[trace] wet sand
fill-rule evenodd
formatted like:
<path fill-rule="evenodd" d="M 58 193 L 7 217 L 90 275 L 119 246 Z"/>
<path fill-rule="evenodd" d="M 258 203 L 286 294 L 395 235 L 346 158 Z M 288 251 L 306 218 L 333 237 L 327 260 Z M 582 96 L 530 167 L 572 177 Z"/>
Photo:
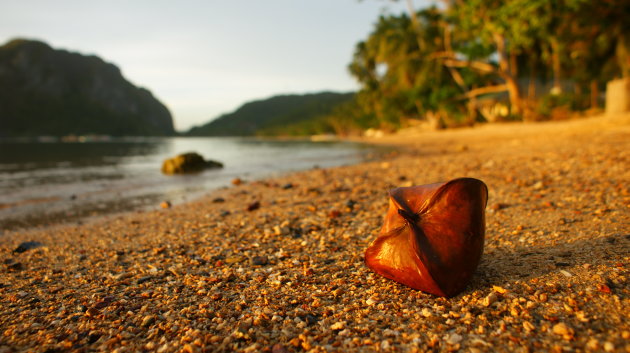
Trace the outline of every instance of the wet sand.
<path fill-rule="evenodd" d="M 430 133 L 410 131 L 370 142 L 398 145 L 398 149 L 378 161 L 346 167 L 312 170 L 219 190 L 200 200 L 153 212 L 138 212 L 93 220 L 83 225 L 65 225 L 5 233 L 0 242 L 0 352 L 112 351 L 203 352 L 370 352 L 459 351 L 468 352 L 601 351 L 630 352 L 630 151 L 630 118 L 626 115 L 547 123 L 491 125 L 476 128 Z M 485 252 L 472 282 L 464 292 L 449 300 L 416 291 L 372 273 L 363 263 L 364 249 L 377 235 L 387 208 L 387 190 L 393 187 L 431 183 L 465 176 L 483 180 L 489 187 Z M 34 248 L 17 253 L 19 243 L 37 241 Z"/>

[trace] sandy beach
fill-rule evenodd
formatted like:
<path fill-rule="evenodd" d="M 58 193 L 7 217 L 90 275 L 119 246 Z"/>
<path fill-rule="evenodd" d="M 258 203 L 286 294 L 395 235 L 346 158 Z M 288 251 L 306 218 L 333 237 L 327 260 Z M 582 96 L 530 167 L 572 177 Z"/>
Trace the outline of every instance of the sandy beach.
<path fill-rule="evenodd" d="M 200 200 L 150 212 L 138 212 L 46 228 L 6 232 L 0 239 L 0 352 L 284 352 L 563 352 L 582 351 L 630 352 L 630 115 L 541 123 L 500 124 L 438 132 L 405 131 L 368 142 L 397 146 L 380 160 L 352 166 L 298 172 L 275 179 L 245 183 L 216 191 Z M 377 236 L 387 209 L 387 189 L 445 181 L 459 177 L 481 178 L 489 187 L 485 248 L 481 264 L 466 290 L 450 300 L 416 291 L 371 272 L 362 259 L 367 245 Z"/>

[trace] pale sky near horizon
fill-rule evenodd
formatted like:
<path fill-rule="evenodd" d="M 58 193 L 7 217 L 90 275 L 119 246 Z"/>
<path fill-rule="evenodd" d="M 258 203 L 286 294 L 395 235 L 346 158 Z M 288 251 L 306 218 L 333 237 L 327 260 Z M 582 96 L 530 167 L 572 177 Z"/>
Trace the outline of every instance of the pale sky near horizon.
<path fill-rule="evenodd" d="M 188 0 L 178 1 L 156 0 L 121 0 L 99 1 L 71 0 L 24 0 L 16 1 L 0 0 L 0 45 L 18 37 L 45 41 L 54 48 L 95 55 L 118 66 L 125 77 L 134 84 L 148 89 L 169 108 L 179 131 L 205 123 L 222 114 L 233 111 L 244 102 L 287 93 L 309 93 L 327 90 L 344 92 L 356 90 L 358 86 L 347 70 L 356 43 L 368 36 L 380 14 L 406 12 L 405 2 L 370 0 L 266 0 Z M 415 8 L 430 6 L 432 0 L 414 0 Z"/>

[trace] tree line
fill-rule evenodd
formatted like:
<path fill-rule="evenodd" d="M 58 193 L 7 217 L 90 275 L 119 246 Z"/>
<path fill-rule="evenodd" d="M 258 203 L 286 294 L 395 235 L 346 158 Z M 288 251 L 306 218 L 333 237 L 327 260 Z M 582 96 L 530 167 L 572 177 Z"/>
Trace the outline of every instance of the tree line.
<path fill-rule="evenodd" d="M 353 100 L 337 107 L 328 120 L 337 133 L 345 134 L 368 127 L 394 130 L 419 120 L 427 120 L 438 125 L 460 125 L 489 120 L 506 119 L 535 120 L 598 107 L 606 82 L 614 78 L 630 76 L 630 1 L 624 0 L 448 0 L 435 7 L 414 10 L 411 0 L 406 0 L 410 13 L 381 15 L 368 37 L 356 45 L 349 71 L 360 84 L 361 88 Z"/>

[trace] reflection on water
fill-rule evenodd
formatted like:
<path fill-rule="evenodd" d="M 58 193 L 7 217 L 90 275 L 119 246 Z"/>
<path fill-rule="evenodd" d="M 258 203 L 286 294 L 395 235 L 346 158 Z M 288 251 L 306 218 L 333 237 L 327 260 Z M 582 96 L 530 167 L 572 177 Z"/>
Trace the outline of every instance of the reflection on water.
<path fill-rule="evenodd" d="M 65 143 L 30 143 L 8 142 L 0 143 L 0 171 L 14 171 L 34 169 L 95 166 L 119 164 L 124 157 L 131 156 L 139 156 L 155 154 L 158 149 L 165 144 L 165 140 L 153 140 L 148 139 L 134 142 L 121 141 L 117 142 Z"/>
<path fill-rule="evenodd" d="M 5 229 L 46 224 L 65 219 L 81 218 L 85 216 L 136 209 L 148 206 L 155 207 L 160 200 L 168 199 L 175 202 L 196 197 L 209 190 L 229 184 L 231 179 L 238 177 L 251 180 L 289 171 L 307 169 L 316 166 L 326 167 L 354 163 L 365 157 L 370 148 L 357 144 L 342 142 L 324 142 L 261 140 L 248 138 L 145 138 L 140 139 L 99 142 L 0 142 L 0 228 Z M 198 152 L 206 158 L 223 162 L 226 168 L 218 170 L 209 170 L 199 174 L 182 176 L 164 176 L 160 171 L 162 161 L 177 154 L 191 151 Z"/>

